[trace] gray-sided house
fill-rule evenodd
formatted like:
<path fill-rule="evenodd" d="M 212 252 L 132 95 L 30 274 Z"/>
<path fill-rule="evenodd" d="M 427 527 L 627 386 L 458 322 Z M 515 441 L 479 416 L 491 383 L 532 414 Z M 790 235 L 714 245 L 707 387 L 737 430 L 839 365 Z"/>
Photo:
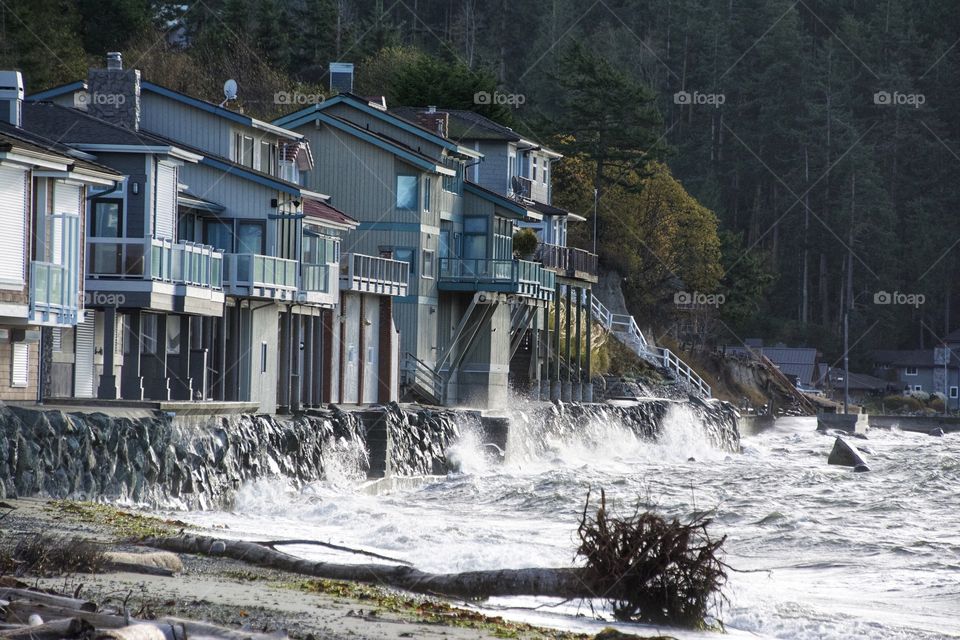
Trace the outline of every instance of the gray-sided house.
<path fill-rule="evenodd" d="M 567 245 L 567 228 L 569 222 L 584 222 L 585 218 L 552 205 L 552 163 L 561 158 L 561 154 L 519 134 L 512 129 L 471 111 L 431 107 L 396 107 L 391 112 L 447 137 L 481 154 L 483 158 L 467 167 L 467 179 L 481 188 L 505 197 L 526 211 L 526 215 L 517 219 L 515 226 L 534 230 L 539 242 L 536 252 L 530 258 L 555 274 L 558 304 L 554 305 L 548 318 L 545 309 L 532 317 L 511 347 L 511 375 L 517 387 L 540 388 L 543 399 L 592 400 L 590 380 L 590 332 L 579 330 L 588 326 L 596 310 L 592 298 L 592 284 L 597 283 L 597 257 L 594 253 Z"/>
<path fill-rule="evenodd" d="M 556 397 L 560 397 L 560 358 L 554 358 L 555 366 L 549 366 L 546 309 L 559 293 L 558 272 L 536 256 L 514 256 L 512 236 L 520 226 L 544 221 L 534 201 L 516 198 L 465 179 L 483 159 L 483 154 L 447 137 L 445 129 L 435 123 L 409 120 L 387 110 L 383 101 L 371 101 L 349 94 L 344 94 L 280 118 L 273 122 L 305 134 L 317 156 L 317 168 L 307 179 L 312 188 L 330 193 L 335 204 L 360 221 L 357 232 L 345 241 L 365 252 L 374 252 L 410 263 L 412 278 L 408 297 L 398 298 L 395 312 L 400 330 L 403 388 L 411 395 L 430 402 L 481 407 L 505 407 L 510 387 L 511 363 L 521 346 L 533 342 L 523 370 L 527 381 L 541 397 L 541 382 L 554 378 Z"/>
<path fill-rule="evenodd" d="M 924 392 L 930 394 L 938 393 L 944 395 L 947 407 L 952 410 L 960 409 L 960 348 L 960 330 L 956 330 L 945 338 L 944 344 L 930 349 L 900 350 L 878 350 L 871 353 L 874 369 L 874 375 L 889 382 L 892 389 L 902 392 Z"/>
<path fill-rule="evenodd" d="M 172 308 L 120 306 L 118 330 L 152 357 L 133 358 L 133 349 L 124 347 L 117 396 L 101 393 L 105 397 L 149 399 L 217 400 L 253 403 L 262 412 L 293 411 L 327 402 L 382 402 L 397 398 L 396 377 L 388 368 L 396 365 L 395 331 L 391 331 L 390 296 L 406 292 L 405 266 L 367 256 L 385 281 L 340 276 L 360 259 L 340 253 L 341 236 L 355 227 L 357 222 L 331 206 L 326 195 L 301 187 L 302 174 L 314 167 L 310 147 L 302 135 L 142 80 L 139 71 L 123 69 L 119 54 L 109 54 L 107 69 L 92 69 L 87 80 L 30 96 L 34 101 L 53 101 L 45 109 L 65 108 L 77 115 L 107 122 L 140 140 L 140 154 L 167 153 L 152 164 L 165 173 L 138 187 L 146 194 L 163 193 L 138 211 L 126 204 L 122 245 L 141 245 L 145 250 L 138 273 L 154 289 L 169 271 L 175 293 L 190 299 L 199 287 L 212 303 L 202 308 L 174 298 Z M 341 326 L 374 327 L 357 333 L 354 349 L 340 347 Z M 109 150 L 76 142 L 110 163 Z M 129 180 L 123 197 L 138 196 L 136 180 Z M 129 279 L 128 259 L 117 259 L 124 270 L 118 288 Z M 90 220 L 100 224 L 95 202 Z M 381 333 L 388 338 L 384 349 L 379 348 Z M 160 380 L 148 385 L 145 372 Z M 176 163 L 170 161 L 168 150 L 175 150 Z"/>
<path fill-rule="evenodd" d="M 75 335 L 92 326 L 92 312 L 85 308 L 83 257 L 84 253 L 84 227 L 82 219 L 88 192 L 98 189 L 113 189 L 121 179 L 120 174 L 93 161 L 92 157 L 24 129 L 24 85 L 20 72 L 0 71 L 0 218 L 4 224 L 0 240 L 0 401 L 37 401 L 73 386 L 76 360 Z"/>

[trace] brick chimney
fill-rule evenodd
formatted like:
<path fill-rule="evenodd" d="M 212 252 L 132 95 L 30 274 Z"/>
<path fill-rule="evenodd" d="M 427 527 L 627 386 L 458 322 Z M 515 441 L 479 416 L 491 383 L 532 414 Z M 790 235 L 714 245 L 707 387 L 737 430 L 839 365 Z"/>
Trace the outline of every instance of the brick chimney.
<path fill-rule="evenodd" d="M 141 82 L 140 71 L 135 69 L 123 70 L 121 52 L 108 52 L 106 69 L 90 69 L 88 73 L 88 92 L 86 102 L 87 111 L 92 115 L 134 131 L 139 130 L 140 118 L 140 104 Z"/>
<path fill-rule="evenodd" d="M 443 137 L 446 137 L 449 127 L 449 113 L 438 111 L 435 106 L 429 106 L 426 111 L 420 111 L 416 113 L 415 119 L 418 124 Z"/>

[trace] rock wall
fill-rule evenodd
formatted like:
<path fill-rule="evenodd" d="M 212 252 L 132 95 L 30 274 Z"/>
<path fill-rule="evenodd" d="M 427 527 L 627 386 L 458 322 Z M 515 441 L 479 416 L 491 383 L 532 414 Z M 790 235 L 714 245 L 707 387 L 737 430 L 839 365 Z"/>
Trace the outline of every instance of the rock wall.
<path fill-rule="evenodd" d="M 689 407 L 713 444 L 733 451 L 739 447 L 736 412 L 727 402 L 650 400 L 616 405 L 541 404 L 530 416 L 481 420 L 479 412 L 414 408 L 392 404 L 378 409 L 349 413 L 334 408 L 288 418 L 258 415 L 176 418 L 161 415 L 133 418 L 0 406 L 0 497 L 38 495 L 62 498 L 113 500 L 159 507 L 198 509 L 229 507 L 238 488 L 245 482 L 267 477 L 284 477 L 298 484 L 347 475 L 352 480 L 385 475 L 406 476 L 445 474 L 452 469 L 445 452 L 466 430 L 498 429 L 499 449 L 515 448 L 520 437 L 530 454 L 543 454 L 552 439 L 571 437 L 603 437 L 601 432 L 591 436 L 590 427 L 616 421 L 643 438 L 656 439 L 672 406 Z"/>

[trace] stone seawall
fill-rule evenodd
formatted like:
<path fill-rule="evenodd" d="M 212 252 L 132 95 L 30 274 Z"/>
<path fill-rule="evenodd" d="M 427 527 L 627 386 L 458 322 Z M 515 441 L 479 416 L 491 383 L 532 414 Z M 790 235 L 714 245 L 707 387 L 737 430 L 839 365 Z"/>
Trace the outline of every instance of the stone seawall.
<path fill-rule="evenodd" d="M 136 418 L 0 406 L 0 497 L 39 495 L 61 498 L 102 499 L 163 507 L 200 509 L 228 507 L 242 483 L 260 478 L 283 477 L 297 486 L 322 479 L 445 474 L 451 470 L 446 451 L 468 429 L 482 435 L 483 440 L 504 451 L 519 432 L 525 435 L 525 447 L 534 454 L 549 437 L 582 434 L 584 425 L 615 420 L 642 438 L 656 439 L 672 406 L 688 408 L 714 445 L 736 451 L 739 441 L 736 411 L 725 402 L 650 400 L 616 405 L 541 404 L 522 420 L 481 417 L 480 412 L 391 405 L 363 411 L 315 410 L 293 417 L 250 415 L 175 417 L 157 414 Z"/>

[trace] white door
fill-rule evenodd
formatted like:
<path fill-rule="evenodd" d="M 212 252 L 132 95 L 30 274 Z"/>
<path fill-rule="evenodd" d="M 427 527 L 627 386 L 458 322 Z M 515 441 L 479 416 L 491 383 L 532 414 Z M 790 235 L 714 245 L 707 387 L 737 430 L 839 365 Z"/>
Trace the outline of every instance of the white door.
<path fill-rule="evenodd" d="M 26 172 L 20 169 L 0 166 L 0 220 L 4 229 L 0 236 L 0 283 L 19 285 L 24 285 L 25 256 L 24 252 L 26 219 L 25 210 L 26 186 Z"/>
<path fill-rule="evenodd" d="M 89 312 L 89 318 L 84 322 L 77 325 L 75 331 L 76 354 L 75 361 L 74 392 L 75 397 L 90 398 L 94 397 L 94 326 L 93 313 Z"/>

